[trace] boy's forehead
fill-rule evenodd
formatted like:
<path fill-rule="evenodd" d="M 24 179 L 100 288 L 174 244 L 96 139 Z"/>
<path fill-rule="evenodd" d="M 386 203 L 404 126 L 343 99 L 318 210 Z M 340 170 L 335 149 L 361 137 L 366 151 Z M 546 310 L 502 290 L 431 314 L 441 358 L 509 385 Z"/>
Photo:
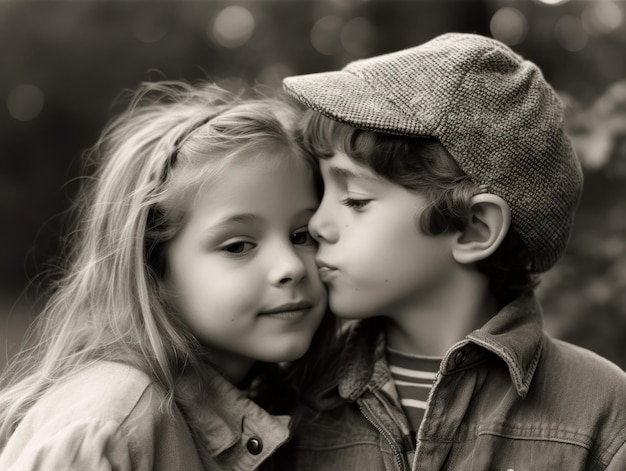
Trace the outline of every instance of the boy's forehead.
<path fill-rule="evenodd" d="M 320 160 L 320 164 L 322 171 L 332 177 L 343 180 L 353 179 L 379 181 L 380 179 L 373 171 L 362 165 L 355 162 L 343 152 L 337 151 L 332 157 Z"/>

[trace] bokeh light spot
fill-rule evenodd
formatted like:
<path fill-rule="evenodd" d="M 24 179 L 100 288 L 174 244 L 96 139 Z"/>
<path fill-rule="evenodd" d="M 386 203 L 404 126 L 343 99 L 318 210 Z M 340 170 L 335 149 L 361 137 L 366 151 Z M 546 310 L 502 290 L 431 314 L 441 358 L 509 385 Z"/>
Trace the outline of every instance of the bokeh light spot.
<path fill-rule="evenodd" d="M 624 15 L 620 7 L 616 4 L 611 2 L 606 1 L 604 2 L 597 2 L 589 3 L 582 12 L 582 20 L 585 31 L 590 34 L 595 35 L 607 34 L 619 28 L 623 25 L 624 19 Z"/>
<path fill-rule="evenodd" d="M 505 7 L 498 10 L 493 16 L 490 23 L 490 29 L 494 38 L 499 40 L 508 45 L 516 45 L 522 43 L 526 37 L 528 29 L 528 25 L 526 17 L 516 8 Z"/>
<path fill-rule="evenodd" d="M 572 16 L 565 16 L 560 18 L 555 26 L 555 35 L 558 42 L 565 50 L 573 52 L 580 51 L 587 45 L 588 37 L 579 18 Z"/>
<path fill-rule="evenodd" d="M 341 48 L 339 37 L 343 22 L 339 17 L 330 15 L 321 18 L 315 23 L 311 31 L 311 43 L 316 50 L 322 54 L 327 55 L 334 55 L 340 52 Z"/>
<path fill-rule="evenodd" d="M 567 2 L 570 0 L 536 0 L 540 3 L 548 5 L 559 5 Z"/>
<path fill-rule="evenodd" d="M 25 122 L 32 120 L 38 116 L 43 109 L 44 103 L 44 94 L 41 89 L 34 85 L 30 84 L 22 84 L 14 88 L 9 94 L 7 100 L 7 106 L 9 114 L 16 120 Z"/>
<path fill-rule="evenodd" d="M 247 8 L 240 6 L 228 6 L 219 12 L 215 18 L 212 27 L 213 36 L 216 42 L 224 47 L 231 48 L 236 48 L 244 45 L 250 40 L 255 28 L 255 20 L 253 15 Z"/>
<path fill-rule="evenodd" d="M 373 42 L 375 41 L 376 30 L 374 25 L 369 19 L 362 17 L 357 17 L 348 21 L 342 28 L 340 34 L 340 40 L 343 47 L 347 52 L 355 56 L 360 57 L 366 56 L 370 54 Z"/>

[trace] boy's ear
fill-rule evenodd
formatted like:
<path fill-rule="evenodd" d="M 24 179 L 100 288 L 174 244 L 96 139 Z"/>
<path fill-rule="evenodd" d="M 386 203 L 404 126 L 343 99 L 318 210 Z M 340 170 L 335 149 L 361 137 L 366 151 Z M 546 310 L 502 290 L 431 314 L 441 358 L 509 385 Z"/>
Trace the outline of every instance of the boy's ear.
<path fill-rule="evenodd" d="M 511 223 L 511 212 L 509 206 L 501 197 L 488 193 L 474 195 L 471 200 L 471 217 L 466 229 L 457 236 L 453 243 L 452 252 L 454 259 L 460 264 L 470 264 L 485 259 L 495 252 L 505 238 Z"/>

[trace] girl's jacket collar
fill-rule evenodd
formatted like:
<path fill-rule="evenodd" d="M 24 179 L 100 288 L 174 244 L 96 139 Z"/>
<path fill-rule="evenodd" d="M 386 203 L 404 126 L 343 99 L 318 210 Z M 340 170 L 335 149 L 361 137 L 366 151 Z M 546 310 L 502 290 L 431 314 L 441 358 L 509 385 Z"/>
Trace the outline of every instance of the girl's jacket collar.
<path fill-rule="evenodd" d="M 196 375 L 186 374 L 178 381 L 176 400 L 191 428 L 204 462 L 218 462 L 225 469 L 234 469 L 236 461 L 238 469 L 245 469 L 245 463 L 241 463 L 241 458 L 254 458 L 255 463 L 261 462 L 288 439 L 290 418 L 286 416 L 273 416 L 255 403 L 208 365 L 204 368 L 201 381 Z M 251 446 L 255 448 L 254 453 L 248 453 Z"/>

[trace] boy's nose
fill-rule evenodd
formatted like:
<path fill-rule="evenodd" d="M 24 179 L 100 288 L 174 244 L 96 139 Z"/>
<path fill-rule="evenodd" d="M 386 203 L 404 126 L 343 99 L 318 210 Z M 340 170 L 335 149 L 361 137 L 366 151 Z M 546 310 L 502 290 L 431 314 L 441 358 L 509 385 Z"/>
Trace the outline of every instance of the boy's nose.
<path fill-rule="evenodd" d="M 335 243 L 337 240 L 338 234 L 327 213 L 325 207 L 323 200 L 322 203 L 309 222 L 308 227 L 310 233 L 317 242 Z"/>

